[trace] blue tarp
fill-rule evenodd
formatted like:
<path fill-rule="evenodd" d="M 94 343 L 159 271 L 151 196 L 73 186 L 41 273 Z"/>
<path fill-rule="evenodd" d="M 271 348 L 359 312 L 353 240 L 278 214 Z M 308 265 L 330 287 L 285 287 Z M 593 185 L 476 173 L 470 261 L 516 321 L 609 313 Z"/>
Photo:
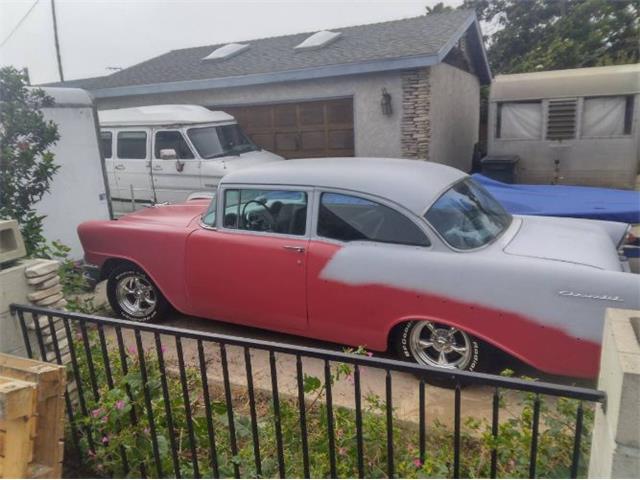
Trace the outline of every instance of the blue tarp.
<path fill-rule="evenodd" d="M 616 221 L 633 224 L 640 224 L 640 192 L 634 191 L 587 187 L 556 185 L 541 185 L 507 184 L 489 178 L 480 174 L 473 174 L 473 179 L 482 185 L 510 212 L 515 214 L 583 218 Z"/>

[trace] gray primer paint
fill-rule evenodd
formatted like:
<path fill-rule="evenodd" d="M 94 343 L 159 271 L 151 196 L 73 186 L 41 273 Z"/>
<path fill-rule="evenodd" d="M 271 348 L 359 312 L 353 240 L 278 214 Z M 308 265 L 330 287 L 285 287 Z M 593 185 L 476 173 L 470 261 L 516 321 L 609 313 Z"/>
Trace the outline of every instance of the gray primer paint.
<path fill-rule="evenodd" d="M 355 156 L 401 157 L 400 130 L 400 122 L 402 115 L 402 93 L 400 72 L 387 72 L 386 73 L 341 77 L 256 86 L 138 96 L 101 99 L 97 99 L 100 109 L 119 108 L 144 105 L 165 104 L 194 104 L 217 108 L 223 110 L 225 106 L 231 106 L 303 101 L 348 97 L 353 97 L 354 106 Z M 382 115 L 380 103 L 382 87 L 392 95 L 393 114 L 389 116 Z"/>

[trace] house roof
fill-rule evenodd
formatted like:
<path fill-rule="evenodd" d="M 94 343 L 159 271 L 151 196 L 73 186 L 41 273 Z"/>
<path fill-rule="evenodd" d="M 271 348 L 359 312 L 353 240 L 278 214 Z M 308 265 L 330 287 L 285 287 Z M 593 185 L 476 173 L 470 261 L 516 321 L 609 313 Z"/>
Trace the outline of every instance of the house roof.
<path fill-rule="evenodd" d="M 349 158 L 300 159 L 271 162 L 238 170 L 224 176 L 220 183 L 225 185 L 244 184 L 307 186 L 341 189 L 369 194 L 384 198 L 400 205 L 417 215 L 422 215 L 427 207 L 449 187 L 467 176 L 463 171 L 442 164 L 425 161 L 382 158 Z"/>
<path fill-rule="evenodd" d="M 470 56 L 482 83 L 490 83 L 491 76 L 477 19 L 473 10 L 458 10 L 449 12 L 372 24 L 332 29 L 342 34 L 334 41 L 318 49 L 294 49 L 314 32 L 243 41 L 238 43 L 250 45 L 244 51 L 224 59 L 212 61 L 202 60 L 223 44 L 175 50 L 106 76 L 63 82 L 55 85 L 79 87 L 89 90 L 98 98 L 240 86 L 420 67 L 439 64 L 468 30 Z"/>
<path fill-rule="evenodd" d="M 640 64 L 622 65 L 569 69 L 496 76 L 491 88 L 491 101 L 535 99 L 558 97 L 564 97 L 633 94 L 640 93 Z"/>
<path fill-rule="evenodd" d="M 99 111 L 100 126 L 164 125 L 176 125 L 200 123 L 212 123 L 233 122 L 234 118 L 230 115 L 221 111 L 212 111 L 204 107 L 195 105 L 155 105 L 151 106 L 134 107 Z"/>

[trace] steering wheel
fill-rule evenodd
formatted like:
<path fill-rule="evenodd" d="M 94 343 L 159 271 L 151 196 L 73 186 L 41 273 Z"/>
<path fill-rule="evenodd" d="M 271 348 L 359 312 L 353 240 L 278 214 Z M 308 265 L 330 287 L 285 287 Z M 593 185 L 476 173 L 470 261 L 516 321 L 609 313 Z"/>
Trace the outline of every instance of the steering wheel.
<path fill-rule="evenodd" d="M 269 208 L 266 204 L 256 200 L 251 200 L 246 203 L 242 210 L 241 220 L 245 229 L 255 231 L 275 231 L 276 222 Z M 247 207 L 253 203 L 255 203 L 262 207 L 265 211 L 263 215 L 258 215 L 254 212 L 246 212 Z"/>

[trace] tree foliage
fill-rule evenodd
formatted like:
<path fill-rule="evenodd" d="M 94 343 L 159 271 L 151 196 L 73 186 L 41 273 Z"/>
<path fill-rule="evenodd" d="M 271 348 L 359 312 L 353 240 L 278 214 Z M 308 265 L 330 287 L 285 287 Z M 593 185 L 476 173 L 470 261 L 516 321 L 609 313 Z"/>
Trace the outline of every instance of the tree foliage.
<path fill-rule="evenodd" d="M 57 126 L 53 122 L 45 120 L 41 109 L 53 105 L 53 99 L 41 89 L 27 87 L 26 76 L 12 67 L 0 68 L 0 218 L 12 218 L 18 220 L 24 239 L 28 254 L 33 255 L 46 243 L 42 235 L 42 222 L 44 217 L 36 213 L 34 206 L 49 190 L 52 177 L 59 168 L 54 162 L 54 155 L 49 149 L 59 138 Z"/>
<path fill-rule="evenodd" d="M 474 8 L 479 19 L 487 23 L 488 28 L 496 31 L 485 38 L 490 63 L 494 73 L 512 73 L 640 62 L 640 0 L 465 0 L 460 8 Z"/>

